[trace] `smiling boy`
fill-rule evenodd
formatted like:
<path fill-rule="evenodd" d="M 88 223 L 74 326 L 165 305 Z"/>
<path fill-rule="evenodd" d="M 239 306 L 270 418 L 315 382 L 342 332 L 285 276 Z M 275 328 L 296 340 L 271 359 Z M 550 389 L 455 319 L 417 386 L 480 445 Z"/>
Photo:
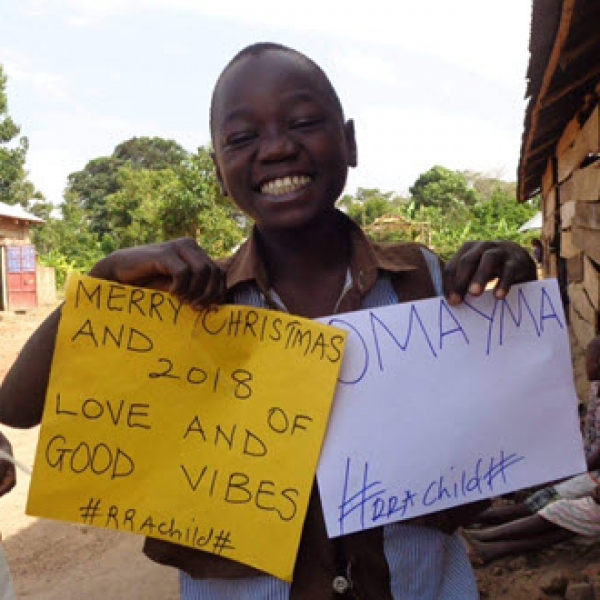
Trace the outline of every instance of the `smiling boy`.
<path fill-rule="evenodd" d="M 217 266 L 191 239 L 118 251 L 98 263 L 89 274 L 109 280 L 170 291 L 197 309 L 219 301 L 276 309 L 311 318 L 430 297 L 442 292 L 441 269 L 437 257 L 418 244 L 397 244 L 385 247 L 369 242 L 359 227 L 334 207 L 346 184 L 348 168 L 356 166 L 357 154 L 353 121 L 345 120 L 340 100 L 326 75 L 314 62 L 294 50 L 274 44 L 257 44 L 244 49 L 225 67 L 214 89 L 211 107 L 211 125 L 216 171 L 223 190 L 256 223 L 252 235 L 233 257 Z M 145 550 L 152 559 L 181 569 L 181 598 L 194 599 L 256 598 L 310 600 L 342 597 L 368 599 L 477 599 L 475 580 L 462 542 L 452 533 L 473 509 L 464 507 L 411 522 L 373 529 L 332 540 L 327 537 L 316 483 L 310 501 L 291 586 L 244 565 L 209 554 L 156 540 L 147 540 Z M 513 283 L 536 279 L 535 266 L 528 253 L 513 243 L 467 244 L 444 270 L 444 288 L 451 304 L 459 303 L 467 292 L 480 295 L 488 281 L 498 277 L 496 296 L 503 297 Z M 15 426 L 30 426 L 40 420 L 59 314 L 52 316 L 27 344 L 0 391 L 0 420 Z"/>

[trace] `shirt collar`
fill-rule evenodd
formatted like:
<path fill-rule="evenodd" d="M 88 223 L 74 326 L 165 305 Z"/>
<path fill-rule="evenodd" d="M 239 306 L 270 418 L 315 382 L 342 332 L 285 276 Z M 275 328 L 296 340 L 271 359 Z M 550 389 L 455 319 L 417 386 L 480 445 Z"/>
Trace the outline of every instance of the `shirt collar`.
<path fill-rule="evenodd" d="M 370 241 L 361 229 L 351 218 L 339 211 L 341 225 L 348 228 L 351 242 L 351 261 L 349 266 L 352 279 L 361 291 L 370 289 L 376 282 L 380 271 L 384 271 L 396 273 L 415 270 L 419 266 L 408 260 L 407 255 L 403 256 L 398 244 L 383 245 Z M 270 287 L 268 276 L 258 243 L 256 227 L 250 236 L 233 256 L 225 262 L 224 267 L 226 271 L 226 286 L 228 290 L 246 282 L 255 281 L 263 291 L 269 291 Z"/>

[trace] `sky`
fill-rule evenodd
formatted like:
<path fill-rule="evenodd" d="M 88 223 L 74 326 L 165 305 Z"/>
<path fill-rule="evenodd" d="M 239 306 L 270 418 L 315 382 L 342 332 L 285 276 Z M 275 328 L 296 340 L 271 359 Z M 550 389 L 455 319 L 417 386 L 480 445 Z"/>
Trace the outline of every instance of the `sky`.
<path fill-rule="evenodd" d="M 52 202 L 60 204 L 69 173 L 80 170 L 93 158 L 110 155 L 117 144 L 135 136 L 157 136 L 175 140 L 190 152 L 209 143 L 208 115 L 210 95 L 219 72 L 237 51 L 255 41 L 279 42 L 304 52 L 323 67 L 338 91 L 347 117 L 355 119 L 360 164 L 350 174 L 346 190 L 353 192 L 360 186 L 405 194 L 421 173 L 438 164 L 451 169 L 484 172 L 510 181 L 515 179 L 523 127 L 531 4 L 529 0 L 370 0 L 366 2 L 304 0 L 300 3 L 265 0 L 0 0 L 0 60 L 8 77 L 8 111 L 29 141 L 27 167 L 31 182 Z"/>

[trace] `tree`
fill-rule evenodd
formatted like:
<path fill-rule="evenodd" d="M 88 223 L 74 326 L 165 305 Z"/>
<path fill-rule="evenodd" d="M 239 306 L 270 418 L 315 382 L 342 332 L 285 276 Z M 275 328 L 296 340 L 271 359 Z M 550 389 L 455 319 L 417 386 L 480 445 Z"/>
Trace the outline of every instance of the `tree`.
<path fill-rule="evenodd" d="M 68 176 L 66 193 L 74 203 L 78 204 L 79 208 L 85 212 L 88 217 L 89 227 L 92 232 L 100 237 L 109 232 L 106 208 L 106 198 L 118 191 L 119 187 L 117 179 L 118 171 L 123 165 L 123 161 L 110 157 L 99 157 L 88 162 L 83 170 L 73 173 Z"/>
<path fill-rule="evenodd" d="M 113 152 L 112 158 L 122 162 L 131 164 L 134 168 L 156 170 L 160 170 L 168 168 L 176 168 L 188 157 L 188 153 L 179 144 L 173 140 L 169 140 L 158 137 L 134 137 L 118 145 Z"/>
<path fill-rule="evenodd" d="M 121 168 L 128 164 L 131 169 L 161 170 L 169 168 L 178 168 L 189 155 L 177 142 L 156 137 L 135 137 L 118 144 L 110 157 L 99 157 L 88 162 L 82 170 L 68 176 L 67 190 L 88 214 L 90 230 L 101 239 L 111 233 L 107 214 L 106 199 L 120 190 L 119 175 Z"/>
<path fill-rule="evenodd" d="M 459 173 L 465 177 L 468 184 L 477 194 L 481 200 L 489 200 L 495 192 L 500 191 L 516 199 L 516 182 L 512 181 L 505 181 L 499 178 L 499 174 L 482 173 L 468 170 Z"/>
<path fill-rule="evenodd" d="M 382 216 L 389 213 L 395 212 L 396 204 L 396 197 L 393 192 L 382 192 L 376 188 L 358 188 L 355 195 L 347 194 L 342 197 L 339 204 L 347 213 L 352 218 L 363 227 L 370 225 L 377 219 Z"/>
<path fill-rule="evenodd" d="M 222 255 L 240 242 L 244 234 L 236 218 L 239 212 L 221 193 L 208 148 L 200 147 L 197 152 L 175 167 L 156 170 L 135 168 L 129 162 L 118 171 L 116 182 L 119 190 L 105 198 L 106 221 L 102 227 L 108 232 L 103 237 L 103 247 L 108 250 L 141 244 L 152 243 L 174 238 L 187 236 L 198 240 L 209 253 Z"/>
<path fill-rule="evenodd" d="M 529 243 L 531 235 L 519 233 L 518 228 L 537 211 L 536 202 L 519 204 L 515 196 L 516 183 L 503 181 L 490 176 L 472 172 L 457 173 L 438 166 L 421 175 L 411 190 L 417 196 L 408 202 L 395 197 L 384 217 L 368 222 L 365 229 L 369 236 L 378 241 L 418 241 L 430 246 L 444 259 L 449 259 L 465 242 L 500 239 L 512 240 L 525 245 Z M 362 225 L 362 218 L 368 221 L 370 217 L 365 208 L 372 202 L 377 206 L 375 194 L 357 194 L 364 202 L 359 202 L 352 196 L 345 196 L 341 202 Z"/>
<path fill-rule="evenodd" d="M 206 224 L 201 226 L 203 213 L 212 211 L 218 208 L 223 209 L 219 212 L 223 217 L 236 221 L 241 221 L 242 214 L 229 198 L 224 196 L 216 176 L 215 168 L 208 147 L 199 147 L 195 153 L 182 163 L 176 171 L 181 183 L 181 188 L 177 193 L 167 197 L 162 212 L 163 233 L 166 238 L 179 237 L 184 234 L 193 237 L 206 234 Z"/>
<path fill-rule="evenodd" d="M 119 190 L 105 198 L 106 220 L 102 227 L 110 233 L 105 233 L 102 239 L 104 249 L 110 250 L 144 244 L 155 243 L 162 240 L 159 212 L 163 196 L 167 194 L 168 188 L 179 185 L 177 177 L 171 169 L 164 169 L 155 171 L 147 169 L 136 169 L 130 164 L 126 164 L 119 170 L 116 178 Z"/>
<path fill-rule="evenodd" d="M 62 218 L 53 218 L 50 214 L 43 226 L 37 227 L 33 230 L 33 241 L 36 247 L 41 263 L 55 268 L 57 286 L 62 287 L 69 272 L 74 271 L 81 271 L 86 272 L 99 260 L 103 257 L 104 253 L 96 236 L 89 230 L 87 215 L 80 205 L 77 199 L 71 194 L 67 193 L 60 207 Z"/>
<path fill-rule="evenodd" d="M 20 129 L 8 114 L 8 103 L 6 91 L 7 78 L 0 63 L 0 201 L 9 204 L 20 204 L 27 209 L 30 199 L 34 198 L 43 199 L 42 194 L 36 191 L 32 183 L 27 180 L 27 172 L 25 168 L 26 155 L 28 150 L 28 141 L 26 137 L 19 137 Z"/>
<path fill-rule="evenodd" d="M 472 232 L 476 239 L 502 239 L 511 241 L 522 242 L 528 237 L 518 232 L 520 226 L 532 217 L 537 211 L 535 204 L 517 202 L 515 194 L 497 187 L 488 200 L 477 203 L 472 209 Z"/>
<path fill-rule="evenodd" d="M 35 233 L 35 243 L 43 262 L 57 269 L 57 282 L 62 283 L 69 271 L 85 271 L 106 254 L 118 249 L 142 244 L 155 243 L 178 237 L 189 236 L 195 238 L 208 253 L 215 257 L 224 255 L 241 242 L 248 229 L 238 223 L 239 212 L 229 199 L 222 196 L 208 148 L 200 147 L 196 153 L 190 155 L 174 142 L 152 138 L 134 138 L 119 145 L 110 157 L 99 157 L 90 161 L 82 171 L 71 174 L 62 209 L 62 219 L 50 219 Z M 36 211 L 49 215 L 50 207 L 39 202 Z"/>
<path fill-rule="evenodd" d="M 450 170 L 441 166 L 435 166 L 420 176 L 409 190 L 412 200 L 418 208 L 432 206 L 453 212 L 460 211 L 466 207 L 471 206 L 478 200 L 478 196 L 474 189 L 470 186 L 465 176 L 461 173 Z"/>

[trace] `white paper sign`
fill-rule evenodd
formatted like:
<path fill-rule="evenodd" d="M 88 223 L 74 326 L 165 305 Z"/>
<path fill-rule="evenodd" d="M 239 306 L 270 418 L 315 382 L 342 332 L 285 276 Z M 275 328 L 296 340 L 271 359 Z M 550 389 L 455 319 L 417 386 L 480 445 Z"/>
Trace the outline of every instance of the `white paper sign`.
<path fill-rule="evenodd" d="M 567 329 L 556 280 L 546 280 L 513 287 L 506 301 L 496 301 L 490 292 L 452 309 L 443 297 L 334 316 L 321 320 L 350 332 L 330 422 L 318 469 L 318 480 L 329 536 L 334 537 L 503 494 L 585 471 Z"/>

